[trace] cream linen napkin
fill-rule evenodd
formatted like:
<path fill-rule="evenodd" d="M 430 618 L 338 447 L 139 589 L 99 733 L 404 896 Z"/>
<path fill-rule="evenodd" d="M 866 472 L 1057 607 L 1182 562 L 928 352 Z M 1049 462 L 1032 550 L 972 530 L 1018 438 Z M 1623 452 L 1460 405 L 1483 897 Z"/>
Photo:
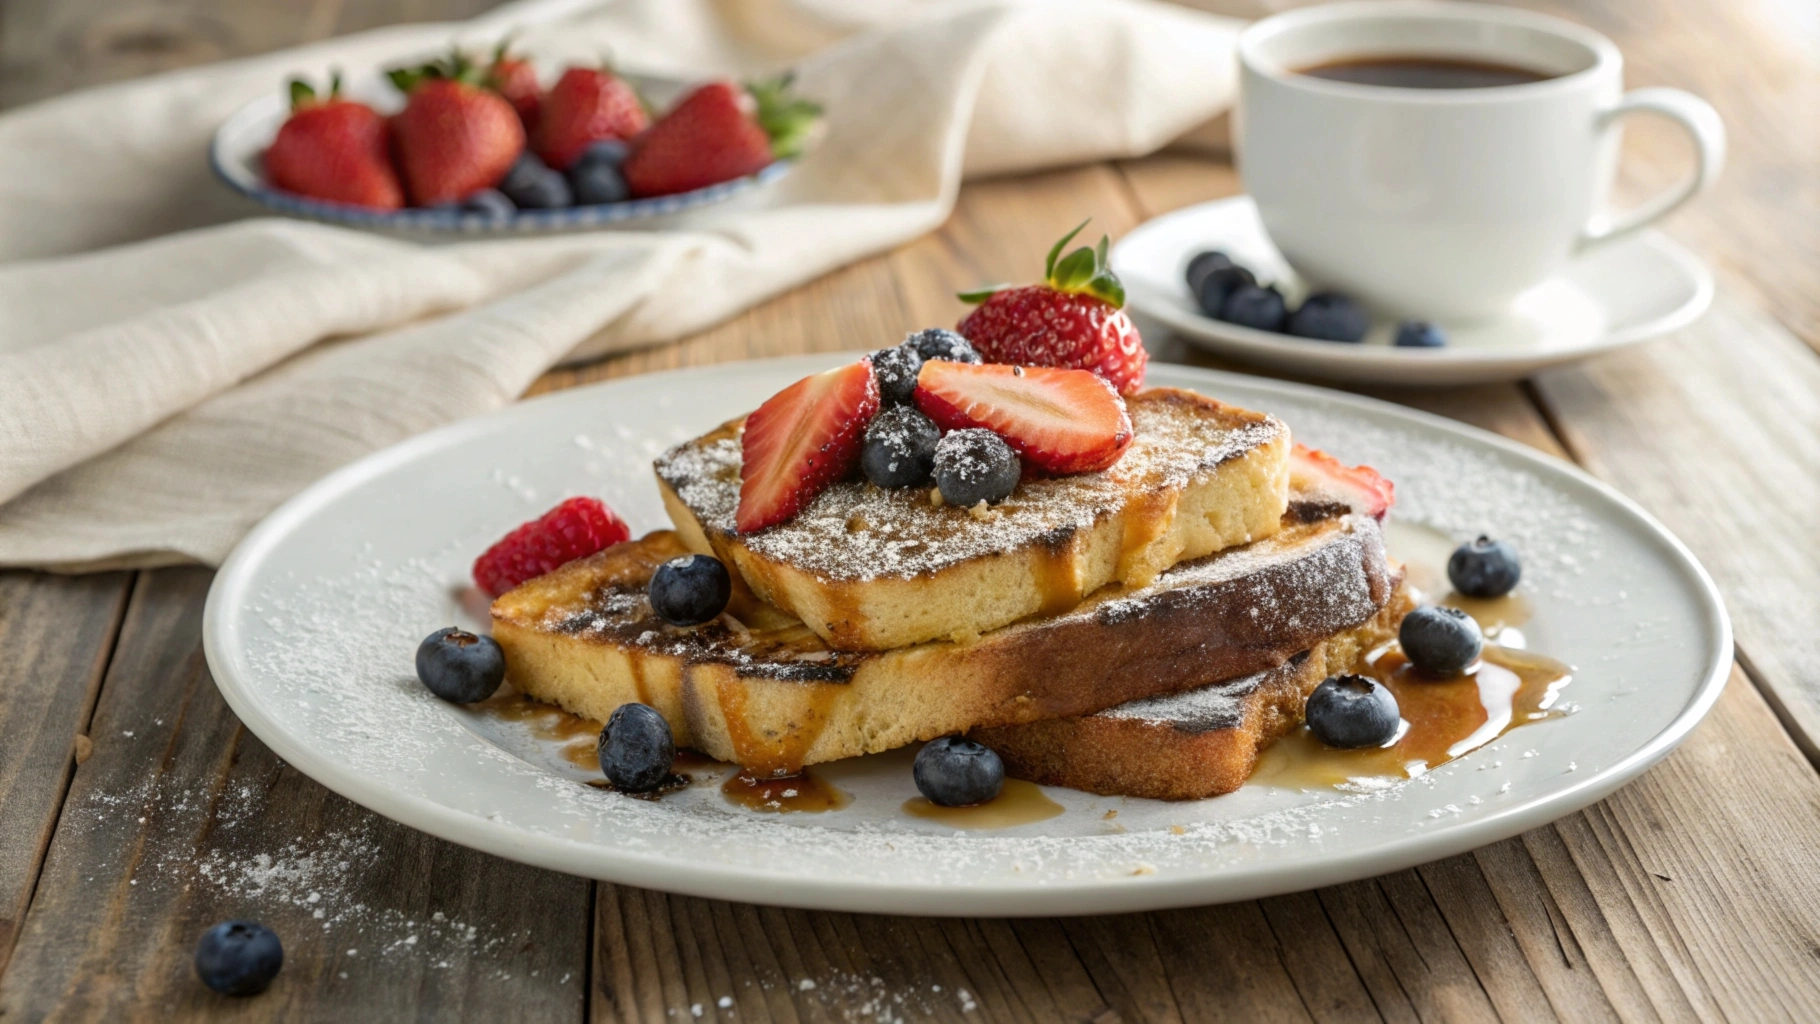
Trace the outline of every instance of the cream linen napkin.
<path fill-rule="evenodd" d="M 1232 93 L 1233 22 L 1143 0 L 884 2 L 877 0 L 531 0 L 467 24 L 408 26 L 71 95 L 0 116 L 0 565 L 72 570 L 221 560 L 257 519 L 316 478 L 357 457 L 431 427 L 508 403 L 550 365 L 686 335 L 843 264 L 917 237 L 943 222 L 962 178 L 1150 152 L 1222 112 Z M 461 42 L 478 48 L 515 29 L 524 49 L 553 63 L 610 53 L 626 69 L 698 76 L 798 67 L 800 91 L 827 106 L 827 138 L 788 178 L 744 200 L 701 212 L 665 229 L 432 245 L 262 216 L 209 179 L 204 152 L 212 131 L 232 110 L 297 72 L 364 69 Z"/>

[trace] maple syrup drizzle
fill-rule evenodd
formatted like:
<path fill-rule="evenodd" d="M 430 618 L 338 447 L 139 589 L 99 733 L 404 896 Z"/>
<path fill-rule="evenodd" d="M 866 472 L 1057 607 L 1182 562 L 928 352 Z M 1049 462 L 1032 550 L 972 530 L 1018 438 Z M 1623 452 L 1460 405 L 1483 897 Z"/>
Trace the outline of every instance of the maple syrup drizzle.
<path fill-rule="evenodd" d="M 1375 653 L 1360 671 L 1384 684 L 1396 698 L 1403 721 L 1396 740 L 1382 747 L 1353 750 L 1332 749 L 1317 741 L 1305 726 L 1279 739 L 1262 753 L 1251 780 L 1262 785 L 1302 789 L 1325 788 L 1362 780 L 1413 778 L 1483 746 L 1513 729 L 1562 714 L 1557 704 L 1561 690 L 1573 680 L 1570 666 L 1530 652 L 1488 645 L 1478 665 L 1456 678 L 1436 680 L 1416 671 L 1393 643 Z"/>
<path fill-rule="evenodd" d="M 561 744 L 559 754 L 565 761 L 590 771 L 599 771 L 598 739 L 602 724 L 552 705 L 540 702 L 520 693 L 503 689 L 477 707 L 500 720 L 527 724 L 533 738 Z"/>
<path fill-rule="evenodd" d="M 1003 829 L 1053 818 L 1064 812 L 1064 808 L 1044 794 L 1037 784 L 1017 779 L 1006 779 L 1000 794 L 992 800 L 982 804 L 962 807 L 949 807 L 935 804 L 920 796 L 907 800 L 901 808 L 909 815 L 961 829 Z"/>
<path fill-rule="evenodd" d="M 806 769 L 798 774 L 779 777 L 760 777 L 743 768 L 725 781 L 720 790 L 728 802 L 752 811 L 775 813 L 822 812 L 844 808 L 853 801 L 850 795 Z"/>

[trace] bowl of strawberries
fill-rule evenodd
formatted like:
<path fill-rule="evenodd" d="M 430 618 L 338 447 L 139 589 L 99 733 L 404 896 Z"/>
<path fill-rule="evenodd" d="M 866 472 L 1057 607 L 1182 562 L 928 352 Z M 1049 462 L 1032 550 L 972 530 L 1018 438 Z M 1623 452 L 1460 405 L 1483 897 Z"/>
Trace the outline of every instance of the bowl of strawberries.
<path fill-rule="evenodd" d="M 476 234 L 567 230 L 649 219 L 719 202 L 786 174 L 821 127 L 821 107 L 792 93 L 789 75 L 744 84 L 726 80 L 692 83 L 616 72 L 603 66 L 570 65 L 546 85 L 530 62 L 503 45 L 486 59 L 460 52 L 344 83 L 337 73 L 323 88 L 300 78 L 236 111 L 217 131 L 209 151 L 213 170 L 227 186 L 278 212 L 354 226 L 412 232 Z"/>

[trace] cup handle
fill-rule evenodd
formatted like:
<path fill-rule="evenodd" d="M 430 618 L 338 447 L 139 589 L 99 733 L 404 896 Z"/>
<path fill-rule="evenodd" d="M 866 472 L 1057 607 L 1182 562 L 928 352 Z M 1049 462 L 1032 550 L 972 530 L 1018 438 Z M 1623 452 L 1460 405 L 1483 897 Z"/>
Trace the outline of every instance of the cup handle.
<path fill-rule="evenodd" d="M 1692 174 L 1681 183 L 1632 210 L 1613 217 L 1598 215 L 1582 232 L 1576 247 L 1581 251 L 1624 237 L 1673 211 L 1704 190 L 1717 178 L 1723 166 L 1726 150 L 1726 132 L 1717 111 L 1703 99 L 1681 90 L 1669 88 L 1644 88 L 1627 93 L 1617 104 L 1600 113 L 1595 130 L 1607 130 L 1626 115 L 1638 112 L 1656 113 L 1674 120 L 1689 134 L 1697 149 L 1697 165 Z"/>

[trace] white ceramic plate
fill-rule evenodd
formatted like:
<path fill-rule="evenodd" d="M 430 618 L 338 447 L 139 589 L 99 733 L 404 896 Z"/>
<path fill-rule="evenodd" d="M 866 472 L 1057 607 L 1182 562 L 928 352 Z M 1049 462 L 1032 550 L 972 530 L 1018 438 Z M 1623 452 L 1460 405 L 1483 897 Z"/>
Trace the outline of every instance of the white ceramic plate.
<path fill-rule="evenodd" d="M 253 201 L 285 214 L 333 223 L 405 234 L 495 235 L 558 232 L 641 222 L 724 201 L 788 174 L 795 162 L 780 160 L 753 175 L 680 194 L 566 208 L 517 210 L 508 220 L 455 211 L 413 208 L 383 211 L 313 199 L 273 188 L 265 180 L 262 158 L 288 114 L 288 99 L 275 87 L 273 91 L 236 111 L 217 130 L 210 147 L 210 164 L 220 181 Z M 403 106 L 398 92 L 377 75 L 355 81 L 345 89 L 346 94 L 388 114 Z M 663 110 L 689 85 L 674 79 L 627 75 L 647 101 Z"/>
<path fill-rule="evenodd" d="M 442 625 L 473 622 L 459 598 L 474 556 L 507 529 L 575 493 L 600 494 L 641 530 L 666 526 L 648 463 L 663 448 L 707 429 L 837 358 L 817 356 L 654 374 L 546 396 L 421 436 L 342 469 L 279 508 L 242 543 L 215 579 L 204 618 L 207 658 L 225 698 L 250 729 L 287 761 L 339 793 L 405 824 L 510 859 L 627 884 L 732 900 L 857 911 L 968 915 L 1078 914 L 1202 904 L 1317 887 L 1451 855 L 1529 829 L 1598 800 L 1669 752 L 1712 706 L 1727 675 L 1730 629 L 1713 584 L 1680 543 L 1629 501 L 1574 468 L 1497 437 L 1399 407 L 1298 385 L 1155 364 L 1149 382 L 1189 387 L 1283 416 L 1301 439 L 1382 469 L 1398 484 L 1397 520 L 1461 538 L 1483 530 L 1515 541 L 1526 560 L 1523 587 L 1538 609 L 1525 628 L 1530 647 L 1578 667 L 1567 697 L 1578 712 L 1523 728 L 1414 782 L 1368 796 L 1250 786 L 1224 798 L 1176 804 L 1048 790 L 1065 814 L 998 833 L 956 832 L 900 812 L 915 791 L 903 753 L 829 766 L 822 774 L 855 797 L 851 807 L 823 814 L 763 815 L 730 806 L 710 784 L 646 802 L 600 790 L 520 728 L 437 701 L 414 680 L 413 651 L 421 638 Z"/>
<path fill-rule="evenodd" d="M 1394 322 L 1378 317 L 1363 343 L 1347 344 L 1312 340 L 1257 330 L 1215 320 L 1201 314 L 1183 279 L 1187 263 L 1196 252 L 1219 248 L 1297 302 L 1309 291 L 1267 238 L 1250 197 L 1240 196 L 1186 208 L 1149 221 L 1123 238 L 1111 253 L 1111 264 L 1126 286 L 1131 309 L 1165 324 L 1198 347 L 1232 358 L 1326 379 L 1410 385 L 1450 385 L 1521 378 L 1543 368 L 1638 343 L 1693 322 L 1712 302 L 1712 274 L 1696 256 L 1657 231 L 1647 230 L 1584 255 L 1551 278 L 1518 297 L 1507 317 L 1485 323 L 1449 326 L 1449 346 L 1431 350 L 1392 347 Z"/>

